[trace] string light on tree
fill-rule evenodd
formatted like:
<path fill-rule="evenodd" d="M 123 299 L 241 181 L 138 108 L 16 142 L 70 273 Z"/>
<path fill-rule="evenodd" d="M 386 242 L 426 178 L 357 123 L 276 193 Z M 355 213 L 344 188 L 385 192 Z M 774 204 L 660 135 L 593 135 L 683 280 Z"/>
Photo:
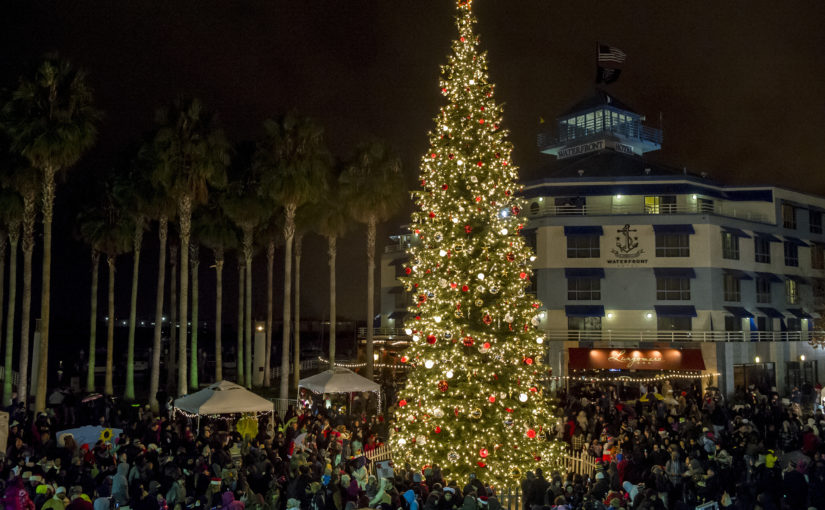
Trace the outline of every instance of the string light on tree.
<path fill-rule="evenodd" d="M 409 261 L 403 269 L 402 283 L 415 299 L 410 308 L 413 318 L 404 325 L 414 340 L 403 354 L 409 367 L 407 384 L 398 394 L 408 404 L 398 408 L 398 421 L 390 440 L 397 455 L 419 469 L 437 463 L 450 478 L 463 479 L 472 472 L 495 487 L 513 484 L 522 474 L 540 467 L 548 472 L 561 466 L 562 445 L 548 438 L 547 431 L 556 420 L 555 408 L 541 388 L 548 369 L 542 365 L 543 348 L 537 340 L 540 304 L 524 292 L 533 275 L 530 262 L 535 259 L 520 234 L 525 224 L 516 167 L 511 160 L 512 147 L 502 126 L 501 109 L 494 98 L 496 88 L 488 79 L 486 54 L 480 51 L 469 0 L 457 1 L 458 38 L 452 44 L 452 52 L 442 70 L 440 89 L 446 101 L 435 118 L 436 126 L 429 134 L 430 147 L 421 160 L 419 181 L 422 188 L 415 192 L 410 231 L 420 239 L 409 248 Z"/>

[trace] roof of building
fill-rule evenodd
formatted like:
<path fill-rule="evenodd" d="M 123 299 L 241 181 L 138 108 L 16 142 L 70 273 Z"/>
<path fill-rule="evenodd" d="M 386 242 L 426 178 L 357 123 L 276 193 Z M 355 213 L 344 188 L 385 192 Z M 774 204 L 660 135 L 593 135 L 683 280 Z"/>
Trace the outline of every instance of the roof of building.
<path fill-rule="evenodd" d="M 541 178 L 575 178 L 580 177 L 585 179 L 600 178 L 660 176 L 666 176 L 685 175 L 685 171 L 652 162 L 640 156 L 620 153 L 610 149 L 604 149 L 597 152 L 558 161 L 554 161 L 540 172 Z"/>
<path fill-rule="evenodd" d="M 639 114 L 635 110 L 601 89 L 597 89 L 594 95 L 591 96 L 580 101 L 560 115 L 560 117 L 565 117 L 577 112 L 583 111 L 599 107 L 600 106 L 610 106 L 636 114 Z"/>

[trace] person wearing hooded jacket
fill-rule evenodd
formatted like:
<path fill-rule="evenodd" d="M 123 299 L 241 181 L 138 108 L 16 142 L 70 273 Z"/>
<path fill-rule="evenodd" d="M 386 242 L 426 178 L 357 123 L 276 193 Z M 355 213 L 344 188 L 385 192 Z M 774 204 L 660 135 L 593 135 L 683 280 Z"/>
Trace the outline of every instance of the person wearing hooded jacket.
<path fill-rule="evenodd" d="M 127 476 L 130 468 L 129 464 L 125 462 L 120 462 L 117 467 L 117 473 L 113 478 L 112 493 L 112 497 L 117 504 L 121 506 L 125 506 L 129 504 L 129 490 Z"/>
<path fill-rule="evenodd" d="M 225 491 L 222 496 L 222 505 L 221 510 L 244 510 L 245 507 L 244 503 L 235 499 L 233 492 L 229 491 Z"/>
<path fill-rule="evenodd" d="M 419 510 L 419 507 L 414 491 L 410 489 L 406 491 L 403 495 L 404 500 L 406 503 L 406 510 Z M 469 510 L 475 510 L 474 508 Z"/>

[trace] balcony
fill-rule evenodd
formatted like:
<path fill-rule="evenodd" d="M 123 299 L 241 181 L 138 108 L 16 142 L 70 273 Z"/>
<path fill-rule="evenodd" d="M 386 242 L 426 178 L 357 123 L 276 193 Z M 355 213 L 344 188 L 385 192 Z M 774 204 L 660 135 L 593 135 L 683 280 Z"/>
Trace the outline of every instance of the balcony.
<path fill-rule="evenodd" d="M 782 342 L 808 341 L 815 337 L 820 338 L 825 336 L 825 332 L 817 330 L 812 331 L 696 331 L 620 330 L 604 330 L 600 331 L 588 330 L 546 330 L 546 338 L 550 341 L 599 342 L 612 342 L 616 343 L 629 342 Z"/>
<path fill-rule="evenodd" d="M 585 205 L 578 206 L 570 205 L 556 205 L 547 200 L 539 200 L 531 203 L 528 209 L 528 217 L 557 216 L 569 217 L 576 216 L 618 216 L 641 215 L 659 216 L 664 215 L 703 215 L 707 214 L 773 225 L 769 215 L 748 210 L 737 209 L 735 205 L 726 203 L 700 204 L 700 203 L 684 205 L 672 204 L 666 204 L 653 208 L 646 206 L 641 202 L 634 204 L 616 204 L 591 206 Z"/>

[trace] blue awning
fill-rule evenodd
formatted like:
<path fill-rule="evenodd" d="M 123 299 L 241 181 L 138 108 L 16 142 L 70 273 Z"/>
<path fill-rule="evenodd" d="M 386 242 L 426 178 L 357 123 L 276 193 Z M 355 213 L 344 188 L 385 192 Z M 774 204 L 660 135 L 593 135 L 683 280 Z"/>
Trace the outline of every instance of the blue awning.
<path fill-rule="evenodd" d="M 787 312 L 792 314 L 798 318 L 803 319 L 812 319 L 813 317 L 802 309 L 800 308 L 789 308 L 788 307 Z"/>
<path fill-rule="evenodd" d="M 775 236 L 771 234 L 767 233 L 754 231 L 754 234 L 756 237 L 764 239 L 770 242 L 774 242 L 778 243 L 782 242 L 782 240 Z"/>
<path fill-rule="evenodd" d="M 696 276 L 695 272 L 693 268 L 654 268 L 654 275 L 658 278 L 695 278 Z"/>
<path fill-rule="evenodd" d="M 774 308 L 768 307 L 757 307 L 757 311 L 758 310 L 765 315 L 772 318 L 784 318 L 784 314 Z"/>
<path fill-rule="evenodd" d="M 697 315 L 694 305 L 653 305 L 658 317 L 696 317 Z"/>
<path fill-rule="evenodd" d="M 730 233 L 734 235 L 735 236 L 745 238 L 751 238 L 751 236 L 746 233 L 742 230 L 737 228 L 731 227 L 725 227 L 723 226 L 722 228 L 724 232 Z"/>
<path fill-rule="evenodd" d="M 565 312 L 567 317 L 604 317 L 604 305 L 565 305 Z"/>
<path fill-rule="evenodd" d="M 564 235 L 568 236 L 603 235 L 603 230 L 602 226 L 564 226 Z"/>
<path fill-rule="evenodd" d="M 658 224 L 653 225 L 654 233 L 666 233 L 689 234 L 694 234 L 695 232 L 693 225 L 689 224 Z"/>
<path fill-rule="evenodd" d="M 779 283 L 783 282 L 783 281 L 780 277 L 775 274 L 767 272 L 756 272 L 757 277 L 762 278 L 768 279 L 771 282 L 775 282 Z"/>
<path fill-rule="evenodd" d="M 565 268 L 565 278 L 605 278 L 605 273 L 603 268 Z"/>
<path fill-rule="evenodd" d="M 784 275 L 787 280 L 791 280 L 796 282 L 799 284 L 807 284 L 809 283 L 807 279 L 798 275 L 786 274 Z"/>
<path fill-rule="evenodd" d="M 726 275 L 730 275 L 737 279 L 744 280 L 751 280 L 752 278 L 747 272 L 735 269 L 729 269 L 725 268 L 723 270 Z"/>
<path fill-rule="evenodd" d="M 785 241 L 798 246 L 804 247 L 808 247 L 810 245 L 807 243 L 797 238 L 789 236 L 783 236 L 785 237 Z"/>
<path fill-rule="evenodd" d="M 390 319 L 397 320 L 403 320 L 406 315 L 407 315 L 407 311 L 395 311 L 388 315 L 389 320 Z"/>
<path fill-rule="evenodd" d="M 724 306 L 725 310 L 726 310 L 735 317 L 740 318 L 752 318 L 755 316 L 743 307 L 733 306 Z"/>

